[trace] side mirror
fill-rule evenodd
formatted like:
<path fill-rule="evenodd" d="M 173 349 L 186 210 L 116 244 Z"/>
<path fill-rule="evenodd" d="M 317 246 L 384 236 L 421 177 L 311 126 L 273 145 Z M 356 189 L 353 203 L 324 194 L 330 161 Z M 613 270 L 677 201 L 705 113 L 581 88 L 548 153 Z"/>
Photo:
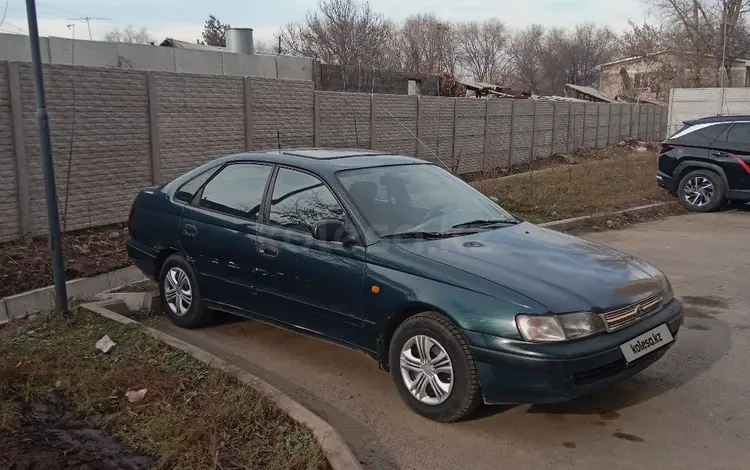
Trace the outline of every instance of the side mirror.
<path fill-rule="evenodd" d="M 352 240 L 344 225 L 341 221 L 333 219 L 325 219 L 314 223 L 312 230 L 312 234 L 315 239 L 326 241 L 336 241 L 345 243 Z"/>
<path fill-rule="evenodd" d="M 498 197 L 494 196 L 489 196 L 489 199 L 493 201 L 495 203 L 499 205 L 500 203 L 500 201 Z"/>

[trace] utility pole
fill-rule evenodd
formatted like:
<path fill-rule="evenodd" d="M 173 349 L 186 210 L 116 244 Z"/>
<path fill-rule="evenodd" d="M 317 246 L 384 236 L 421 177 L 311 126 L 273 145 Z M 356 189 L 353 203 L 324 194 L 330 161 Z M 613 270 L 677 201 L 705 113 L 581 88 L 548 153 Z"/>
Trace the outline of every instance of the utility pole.
<path fill-rule="evenodd" d="M 48 114 L 46 104 L 38 27 L 35 0 L 26 0 L 27 17 L 32 61 L 35 77 L 38 125 L 40 136 L 40 145 L 47 211 L 49 248 L 51 253 L 55 300 L 55 309 L 58 314 L 67 313 L 68 307 L 59 219 L 52 153 Z"/>
<path fill-rule="evenodd" d="M 74 18 L 68 20 L 71 21 L 85 21 L 87 24 L 88 32 L 90 40 L 92 40 L 92 36 L 90 24 L 91 21 L 107 21 L 111 20 L 108 18 L 98 17 L 94 17 L 84 16 L 86 17 Z"/>

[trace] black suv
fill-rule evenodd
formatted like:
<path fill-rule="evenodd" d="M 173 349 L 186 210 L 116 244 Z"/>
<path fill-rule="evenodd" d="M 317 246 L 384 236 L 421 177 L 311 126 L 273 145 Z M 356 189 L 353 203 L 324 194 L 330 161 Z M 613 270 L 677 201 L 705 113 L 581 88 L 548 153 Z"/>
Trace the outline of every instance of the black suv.
<path fill-rule="evenodd" d="M 728 200 L 750 202 L 750 116 L 716 116 L 686 121 L 683 128 L 662 143 L 658 163 L 657 180 L 659 185 L 678 197 L 683 205 L 691 211 L 706 212 L 718 209 Z"/>

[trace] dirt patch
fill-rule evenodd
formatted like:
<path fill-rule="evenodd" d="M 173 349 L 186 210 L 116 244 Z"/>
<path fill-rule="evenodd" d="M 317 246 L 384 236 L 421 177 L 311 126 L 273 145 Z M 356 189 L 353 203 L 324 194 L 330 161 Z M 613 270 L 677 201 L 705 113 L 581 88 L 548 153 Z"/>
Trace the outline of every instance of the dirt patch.
<path fill-rule="evenodd" d="M 28 404 L 20 400 L 5 403 L 5 407 L 13 413 L 13 426 L 8 426 L 0 435 L 0 468 L 15 469 L 77 469 L 100 468 L 130 470 L 152 469 L 155 465 L 154 459 L 137 452 L 103 430 L 90 427 L 74 413 L 61 397 L 53 392 L 45 400 Z"/>
<path fill-rule="evenodd" d="M 296 469 L 328 469 L 329 465 L 311 431 L 295 422 L 264 397 L 231 377 L 157 341 L 141 332 L 137 325 L 121 325 L 81 310 L 66 318 L 41 315 L 29 320 L 12 322 L 0 329 L 0 437 L 0 458 L 19 458 L 17 468 L 64 468 L 67 461 L 81 464 L 70 468 L 137 468 L 143 461 L 148 468 L 185 468 L 198 469 L 221 468 Z M 95 343 L 106 334 L 116 345 L 106 354 L 95 348 Z M 48 467 L 29 465 L 35 457 L 44 457 Z M 66 451 L 72 452 L 73 460 L 54 460 L 59 456 L 66 458 Z M 142 396 L 133 401 L 135 391 L 142 391 Z M 0 464 L 0 469 L 13 466 Z"/>
<path fill-rule="evenodd" d="M 650 209 L 648 211 L 636 213 L 629 213 L 612 216 L 600 217 L 584 220 L 576 223 L 571 227 L 565 230 L 566 233 L 588 233 L 609 230 L 623 229 L 633 224 L 656 220 L 669 216 L 683 214 L 687 212 L 680 204 L 670 204 L 669 206 Z"/>
<path fill-rule="evenodd" d="M 489 195 L 498 197 L 502 206 L 511 212 L 531 222 L 538 223 L 600 213 L 605 213 L 658 202 L 674 201 L 675 200 L 656 184 L 655 175 L 657 164 L 657 154 L 653 151 L 636 151 L 626 148 L 600 149 L 610 153 L 623 152 L 615 157 L 560 166 L 548 171 L 528 174 L 514 178 L 500 179 L 473 183 L 477 188 Z"/>
<path fill-rule="evenodd" d="M 68 280 L 77 278 L 93 276 L 131 265 L 125 249 L 125 244 L 127 237 L 127 229 L 123 223 L 109 226 L 66 233 L 63 237 L 63 251 L 66 268 L 65 272 Z M 21 241 L 17 241 L 0 244 L 0 298 L 38 288 L 52 285 L 52 269 L 47 236 Z"/>
<path fill-rule="evenodd" d="M 113 290 L 110 292 L 117 293 L 130 293 L 134 292 L 138 293 L 143 292 L 150 292 L 158 290 L 158 284 L 150 279 L 142 281 L 122 287 L 118 289 Z"/>

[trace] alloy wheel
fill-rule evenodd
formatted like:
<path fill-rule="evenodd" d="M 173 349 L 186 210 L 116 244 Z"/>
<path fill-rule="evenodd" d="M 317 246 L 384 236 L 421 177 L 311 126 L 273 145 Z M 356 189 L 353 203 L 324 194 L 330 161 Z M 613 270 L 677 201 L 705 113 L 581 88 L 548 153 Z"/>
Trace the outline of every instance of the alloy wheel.
<path fill-rule="evenodd" d="M 695 176 L 688 181 L 684 187 L 685 199 L 690 205 L 697 207 L 703 207 L 711 202 L 714 192 L 714 185 L 710 180 L 702 176 Z"/>
<path fill-rule="evenodd" d="M 180 316 L 184 316 L 190 308 L 192 301 L 192 291 L 189 279 L 185 271 L 178 267 L 172 267 L 166 274 L 164 285 L 164 293 L 166 302 L 171 311 L 176 315 Z"/>
<path fill-rule="evenodd" d="M 417 335 L 405 342 L 400 354 L 400 365 L 401 373 L 404 383 L 411 394 L 422 403 L 429 405 L 437 405 L 445 401 L 450 395 L 453 386 L 454 376 L 452 362 L 445 349 L 437 340 L 425 335 Z"/>

